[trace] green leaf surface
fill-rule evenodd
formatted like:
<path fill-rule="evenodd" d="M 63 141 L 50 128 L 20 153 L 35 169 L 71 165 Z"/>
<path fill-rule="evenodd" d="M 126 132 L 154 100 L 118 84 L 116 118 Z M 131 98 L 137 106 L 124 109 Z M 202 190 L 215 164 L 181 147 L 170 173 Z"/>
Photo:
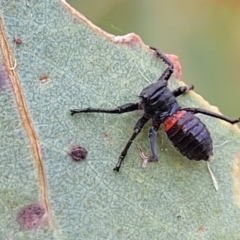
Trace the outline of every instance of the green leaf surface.
<path fill-rule="evenodd" d="M 96 27 L 64 2 L 54 0 L 32 1 L 13 1 L 0 1 L 1 26 L 0 105 L 1 118 L 0 136 L 0 239 L 134 239 L 240 239 L 239 225 L 240 219 L 239 167 L 240 137 L 238 128 L 222 121 L 205 116 L 200 116 L 212 134 L 215 160 L 210 165 L 218 182 L 219 192 L 215 191 L 205 162 L 189 161 L 174 149 L 161 129 L 158 135 L 158 145 L 159 163 L 148 163 L 146 170 L 142 168 L 137 145 L 141 146 L 144 152 L 149 156 L 148 135 L 149 124 L 145 127 L 132 146 L 119 173 L 112 170 L 133 129 L 134 124 L 141 115 L 140 111 L 121 115 L 95 114 L 85 114 L 70 116 L 70 109 L 90 107 L 115 107 L 127 102 L 136 102 L 143 87 L 157 79 L 166 66 L 134 35 L 116 37 L 106 33 Z M 182 107 L 199 106 L 210 110 L 218 111 L 193 92 L 178 98 Z M 87 160 L 78 162 L 73 161 L 69 153 L 73 146 L 82 145 L 88 151 Z M 169 82 L 169 87 L 173 89 L 183 84 L 173 76 Z"/>

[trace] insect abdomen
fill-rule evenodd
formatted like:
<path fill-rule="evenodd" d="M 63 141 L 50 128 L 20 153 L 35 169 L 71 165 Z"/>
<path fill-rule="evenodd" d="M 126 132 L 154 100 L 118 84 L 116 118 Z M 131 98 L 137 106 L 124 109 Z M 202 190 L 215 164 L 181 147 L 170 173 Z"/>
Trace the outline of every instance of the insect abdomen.
<path fill-rule="evenodd" d="M 187 157 L 188 159 L 201 160 L 207 160 L 213 155 L 212 150 L 212 140 L 209 132 L 206 127 L 201 121 L 200 119 L 196 117 L 193 113 L 184 111 L 185 110 L 179 110 L 171 116 L 164 120 L 164 128 L 166 133 L 168 137 L 172 142 L 176 149 L 180 151 L 182 155 Z"/>

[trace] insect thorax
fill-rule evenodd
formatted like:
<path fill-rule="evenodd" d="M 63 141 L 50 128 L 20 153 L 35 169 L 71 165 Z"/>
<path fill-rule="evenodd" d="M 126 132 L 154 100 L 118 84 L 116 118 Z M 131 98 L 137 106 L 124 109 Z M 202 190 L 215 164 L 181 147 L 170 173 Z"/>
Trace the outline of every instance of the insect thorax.
<path fill-rule="evenodd" d="M 154 122 L 161 123 L 169 116 L 171 115 L 175 112 L 180 108 L 176 100 L 176 99 L 171 91 L 167 86 L 167 82 L 165 81 L 160 81 L 153 83 L 144 88 L 140 94 L 140 100 L 139 105 L 149 117 L 153 119 Z"/>

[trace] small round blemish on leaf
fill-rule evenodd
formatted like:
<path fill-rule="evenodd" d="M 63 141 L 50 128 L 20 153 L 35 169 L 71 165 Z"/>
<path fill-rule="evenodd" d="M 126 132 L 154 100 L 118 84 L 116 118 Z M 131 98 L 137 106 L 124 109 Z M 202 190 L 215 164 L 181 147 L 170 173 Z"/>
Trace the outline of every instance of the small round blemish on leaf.
<path fill-rule="evenodd" d="M 43 83 L 47 82 L 48 78 L 48 76 L 47 75 L 43 75 L 39 77 L 40 82 Z"/>
<path fill-rule="evenodd" d="M 14 42 L 19 45 L 23 43 L 21 39 L 19 38 L 14 38 Z"/>
<path fill-rule="evenodd" d="M 20 225 L 23 228 L 27 230 L 35 229 L 43 225 L 43 217 L 45 213 L 45 210 L 40 204 L 36 203 L 27 206 L 20 210 L 20 211 L 17 216 L 17 221 Z"/>
<path fill-rule="evenodd" d="M 109 137 L 108 136 L 108 135 L 105 131 L 103 134 L 104 139 L 105 138 Z"/>
<path fill-rule="evenodd" d="M 87 155 L 87 153 L 88 153 L 86 149 L 81 146 L 75 146 L 70 150 L 72 151 L 68 154 L 72 157 L 73 160 L 78 161 L 82 161 L 86 159 Z"/>

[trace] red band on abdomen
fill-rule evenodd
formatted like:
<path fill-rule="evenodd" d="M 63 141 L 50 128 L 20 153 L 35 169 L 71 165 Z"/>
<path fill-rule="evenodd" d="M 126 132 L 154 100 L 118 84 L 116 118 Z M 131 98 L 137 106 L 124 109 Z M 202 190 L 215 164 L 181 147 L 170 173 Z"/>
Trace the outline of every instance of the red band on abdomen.
<path fill-rule="evenodd" d="M 182 110 L 181 110 L 179 111 L 178 111 L 172 115 L 165 119 L 164 124 L 164 131 L 166 132 L 174 126 L 178 121 L 180 119 L 186 114 L 186 111 Z"/>

